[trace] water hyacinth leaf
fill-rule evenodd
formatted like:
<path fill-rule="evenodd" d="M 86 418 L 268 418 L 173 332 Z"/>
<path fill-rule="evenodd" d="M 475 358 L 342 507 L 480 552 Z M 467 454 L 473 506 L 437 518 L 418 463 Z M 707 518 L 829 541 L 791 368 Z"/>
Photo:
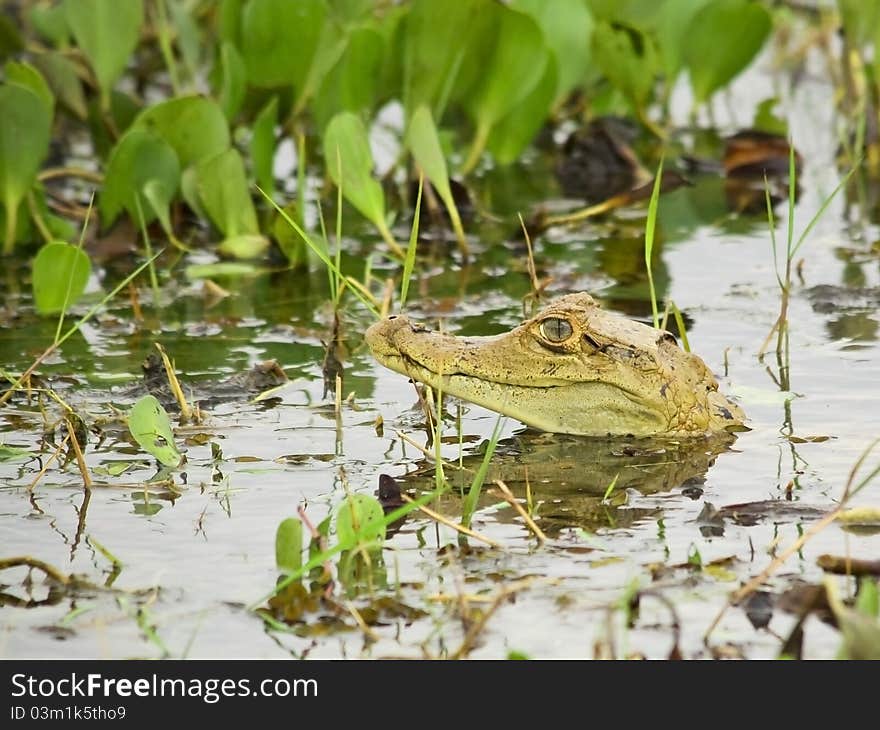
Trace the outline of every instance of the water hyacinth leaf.
<path fill-rule="evenodd" d="M 42 73 L 56 99 L 79 119 L 84 120 L 88 117 L 88 109 L 82 83 L 77 73 L 75 64 L 60 52 L 48 52 L 33 56 L 33 65 Z"/>
<path fill-rule="evenodd" d="M 39 70 L 30 64 L 23 62 L 10 61 L 5 64 L 4 71 L 8 83 L 24 86 L 34 92 L 48 107 L 50 114 L 54 114 L 55 97 L 46 80 Z"/>
<path fill-rule="evenodd" d="M 53 314 L 64 311 L 78 300 L 85 290 L 91 271 L 91 263 L 86 253 L 79 248 L 60 241 L 53 241 L 43 245 L 34 259 L 32 271 L 32 284 L 35 307 L 40 314 Z"/>
<path fill-rule="evenodd" d="M 472 169 L 486 145 L 493 126 L 516 107 L 522 104 L 542 78 L 550 55 L 540 28 L 530 16 L 501 5 L 495 5 L 493 12 L 497 13 L 498 36 L 492 53 L 481 73 L 481 81 L 473 94 L 466 101 L 466 106 L 476 125 L 476 132 L 468 157 L 463 166 L 464 172 Z"/>
<path fill-rule="evenodd" d="M 294 108 L 294 115 L 300 113 L 311 98 L 317 92 L 327 75 L 340 59 L 348 44 L 348 30 L 340 26 L 336 19 L 331 17 L 324 23 L 314 55 L 307 74 L 301 88 L 297 89 L 296 102 Z M 329 116 L 340 109 L 335 109 L 323 116 L 316 112 L 316 117 L 319 121 L 319 126 L 323 126 Z"/>
<path fill-rule="evenodd" d="M 409 121 L 407 136 L 407 144 L 416 162 L 435 189 L 446 207 L 460 246 L 467 248 L 460 217 L 451 188 L 446 161 L 441 146 L 438 132 L 430 110 L 425 104 L 416 109 Z"/>
<path fill-rule="evenodd" d="M 167 217 L 167 211 L 180 185 L 180 164 L 173 148 L 163 138 L 144 128 L 134 128 L 125 133 L 111 153 L 99 202 L 104 227 L 109 226 L 124 209 L 134 221 L 139 223 L 138 199 L 147 224 L 157 217 Z M 144 192 L 149 183 L 151 189 L 147 199 L 150 205 L 144 205 Z"/>
<path fill-rule="evenodd" d="M 10 461 L 25 458 L 29 456 L 28 450 L 23 448 L 10 446 L 0 443 L 0 462 Z"/>
<path fill-rule="evenodd" d="M 594 23 L 590 12 L 583 0 L 554 0 L 550 2 L 543 0 L 513 0 L 512 7 L 526 13 L 534 18 L 543 31 L 546 42 L 556 60 L 556 85 L 553 96 L 555 102 L 567 96 L 583 81 L 590 66 L 590 40 Z"/>
<path fill-rule="evenodd" d="M 232 121 L 238 113 L 245 98 L 246 84 L 246 72 L 241 55 L 231 43 L 225 42 L 220 47 L 220 88 L 218 94 L 218 101 L 227 120 Z"/>
<path fill-rule="evenodd" d="M 324 158 L 328 173 L 336 186 L 341 187 L 344 198 L 377 227 L 385 227 L 384 193 L 381 186 L 372 176 L 373 160 L 366 129 L 358 116 L 351 112 L 341 112 L 333 117 L 325 130 L 323 144 Z"/>
<path fill-rule="evenodd" d="M 514 162 L 526 147 L 534 138 L 542 126 L 556 97 L 558 87 L 555 58 L 550 58 L 546 66 L 544 76 L 522 103 L 497 123 L 490 138 L 488 147 L 497 163 L 504 165 Z"/>
<path fill-rule="evenodd" d="M 384 512 L 381 505 L 376 498 L 365 494 L 354 494 L 347 497 L 338 507 L 336 513 L 336 534 L 340 545 L 353 546 L 359 543 L 365 543 L 383 541 L 386 533 L 386 527 L 384 519 Z"/>
<path fill-rule="evenodd" d="M 292 86 L 298 90 L 302 89 L 314 56 L 327 12 L 325 0 L 251 0 L 244 6 L 241 29 L 241 50 L 250 83 L 258 87 Z"/>
<path fill-rule="evenodd" d="M 356 112 L 371 111 L 374 107 L 378 96 L 382 65 L 384 60 L 385 41 L 381 33 L 370 26 L 362 26 L 351 31 L 343 51 L 334 65 L 327 75 L 315 100 L 316 116 L 318 120 L 327 120 L 337 111 L 349 111 Z"/>
<path fill-rule="evenodd" d="M 759 3 L 748 0 L 713 0 L 699 11 L 692 19 L 685 34 L 683 52 L 685 65 L 688 69 L 696 101 L 700 103 L 707 101 L 713 93 L 728 83 L 749 65 L 762 47 L 771 30 L 772 22 L 769 12 Z"/>
<path fill-rule="evenodd" d="M 65 19 L 78 46 L 88 59 L 101 90 L 102 106 L 105 110 L 109 108 L 109 94 L 114 84 L 122 74 L 139 41 L 141 25 L 143 21 L 143 0 L 64 0 Z"/>
<path fill-rule="evenodd" d="M 291 517 L 283 520 L 279 525 L 276 532 L 275 551 L 277 568 L 283 573 L 291 573 L 297 570 L 302 566 L 303 536 L 302 524 L 299 518 Z"/>
<path fill-rule="evenodd" d="M 24 49 L 24 42 L 16 22 L 10 17 L 4 14 L 0 14 L 0 60 L 3 60 L 19 52 Z"/>
<path fill-rule="evenodd" d="M 63 48 L 69 41 L 70 31 L 67 22 L 64 4 L 55 5 L 31 4 L 28 10 L 28 21 L 40 36 L 57 48 Z"/>
<path fill-rule="evenodd" d="M 217 23 L 219 39 L 224 42 L 229 42 L 240 47 L 241 39 L 241 31 L 242 7 L 246 0 L 220 0 L 219 8 L 217 11 L 218 22 Z"/>
<path fill-rule="evenodd" d="M 152 130 L 168 142 L 174 150 L 182 168 L 209 157 L 216 155 L 229 147 L 230 139 L 228 124 L 221 108 L 214 100 L 200 96 L 185 96 L 162 102 L 145 110 L 137 116 L 132 126 L 136 128 Z"/>
<path fill-rule="evenodd" d="M 251 143 L 250 147 L 254 173 L 257 183 L 270 197 L 274 197 L 274 184 L 275 180 L 273 170 L 276 145 L 276 128 L 278 116 L 278 96 L 273 96 L 260 111 L 253 123 Z"/>
<path fill-rule="evenodd" d="M 659 53 L 664 72 L 666 86 L 669 90 L 683 67 L 683 52 L 690 23 L 693 18 L 710 0 L 667 0 L 663 5 L 663 11 L 659 15 L 655 31 L 657 39 Z"/>
<path fill-rule="evenodd" d="M 594 61 L 616 89 L 622 93 L 639 113 L 643 111 L 651 95 L 658 69 L 659 60 L 651 38 L 634 27 L 621 25 L 613 26 L 604 22 L 596 23 L 592 39 L 592 52 Z"/>
<path fill-rule="evenodd" d="M 19 205 L 34 181 L 38 168 L 48 152 L 52 115 L 44 100 L 29 89 L 16 84 L 0 84 L 0 196 L 5 210 L 6 226 L 3 250 L 5 254 L 11 253 L 15 240 Z"/>
<path fill-rule="evenodd" d="M 227 237 L 259 233 L 259 229 L 254 205 L 249 193 L 249 188 L 242 159 L 237 150 L 231 148 L 211 157 L 203 160 L 196 166 L 196 175 L 198 196 L 205 211 L 212 222 Z"/>
<path fill-rule="evenodd" d="M 236 235 L 227 237 L 219 244 L 217 249 L 220 254 L 226 256 L 239 259 L 250 259 L 257 258 L 265 252 L 270 244 L 269 240 L 260 234 L 238 234 Z"/>
<path fill-rule="evenodd" d="M 167 467 L 175 467 L 179 465 L 182 457 L 176 446 L 168 414 L 156 398 L 151 395 L 146 395 L 136 402 L 129 412 L 128 421 L 129 430 L 137 443 L 148 453 L 154 457 L 163 465 Z"/>
<path fill-rule="evenodd" d="M 459 0 L 451 3 L 446 0 L 414 0 L 404 21 L 403 42 L 403 101 L 408 118 L 422 104 L 428 104 L 437 120 L 442 118 L 446 97 L 452 88 L 460 87 L 458 79 L 469 42 L 478 17 L 486 7 L 485 0 Z"/>

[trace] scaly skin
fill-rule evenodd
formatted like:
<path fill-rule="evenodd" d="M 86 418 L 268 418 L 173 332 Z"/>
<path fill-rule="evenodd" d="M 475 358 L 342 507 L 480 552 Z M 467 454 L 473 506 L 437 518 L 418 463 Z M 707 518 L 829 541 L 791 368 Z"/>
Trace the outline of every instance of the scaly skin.
<path fill-rule="evenodd" d="M 402 315 L 389 317 L 369 327 L 365 338 L 375 358 L 383 365 L 437 390 L 513 417 L 534 428 L 552 432 L 594 436 L 701 436 L 728 431 L 746 430 L 742 409 L 719 392 L 717 381 L 700 357 L 681 350 L 670 335 L 626 318 L 603 311 L 587 293 L 577 293 L 558 298 L 537 315 L 507 333 L 489 337 L 461 337 L 431 332 Z"/>

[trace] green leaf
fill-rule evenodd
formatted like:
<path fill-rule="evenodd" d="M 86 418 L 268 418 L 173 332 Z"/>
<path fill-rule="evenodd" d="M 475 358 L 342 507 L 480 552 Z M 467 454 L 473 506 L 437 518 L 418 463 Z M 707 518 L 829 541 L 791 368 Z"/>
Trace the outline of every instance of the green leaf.
<path fill-rule="evenodd" d="M 839 595 L 837 585 L 831 576 L 826 576 L 824 580 L 825 590 L 828 602 L 835 616 L 842 638 L 841 646 L 838 653 L 838 658 L 854 660 L 875 660 L 880 659 L 880 622 L 877 618 L 852 609 L 845 605 Z"/>
<path fill-rule="evenodd" d="M 7 254 L 11 253 L 15 240 L 19 205 L 34 181 L 38 168 L 48 152 L 52 115 L 44 101 L 31 90 L 16 84 L 5 84 L 0 87 L 0 197 L 6 212 L 6 231 L 3 252 Z"/>
<path fill-rule="evenodd" d="M 325 0 L 250 0 L 244 8 L 242 19 L 242 54 L 250 83 L 259 87 L 292 86 L 298 90 L 302 89 L 316 50 L 327 11 Z"/>
<path fill-rule="evenodd" d="M 613 26 L 604 22 L 596 23 L 592 40 L 593 59 L 614 87 L 624 94 L 639 113 L 643 111 L 651 95 L 659 68 L 659 60 L 651 38 L 634 27 L 621 25 Z"/>
<path fill-rule="evenodd" d="M 367 494 L 354 494 L 347 497 L 338 507 L 336 513 L 336 534 L 340 545 L 351 546 L 360 543 L 380 542 L 384 540 L 386 532 L 383 509 L 378 500 Z"/>
<path fill-rule="evenodd" d="M 125 69 L 139 41 L 141 25 L 143 21 L 143 0 L 64 0 L 65 17 L 68 25 L 79 47 L 88 59 L 95 73 L 102 94 L 102 108 L 109 109 L 109 92 Z"/>
<path fill-rule="evenodd" d="M 685 64 L 688 69 L 695 97 L 698 103 L 706 102 L 714 92 L 728 83 L 748 66 L 761 49 L 771 30 L 772 24 L 770 14 L 761 4 L 747 0 L 714 0 L 698 12 L 687 27 L 684 37 L 683 55 Z"/>
<path fill-rule="evenodd" d="M 270 244 L 269 240 L 260 234 L 239 234 L 227 237 L 219 244 L 217 249 L 219 254 L 239 259 L 252 259 L 261 256 L 268 248 Z"/>
<path fill-rule="evenodd" d="M 476 132 L 468 157 L 463 166 L 464 171 L 472 169 L 486 145 L 493 126 L 525 100 L 543 77 L 550 55 L 539 26 L 530 16 L 497 4 L 493 10 L 498 16 L 497 22 L 498 34 L 494 48 L 481 74 L 481 81 L 474 92 L 464 103 L 476 126 Z"/>
<path fill-rule="evenodd" d="M 19 28 L 13 17 L 5 14 L 0 14 L 0 61 L 19 52 L 24 49 L 25 45 Z"/>
<path fill-rule="evenodd" d="M 262 269 L 251 263 L 228 261 L 222 261 L 209 264 L 196 264 L 186 267 L 184 273 L 188 280 L 195 281 L 210 278 L 228 278 L 249 277 L 264 273 Z"/>
<path fill-rule="evenodd" d="M 37 68 L 27 63 L 23 62 L 8 61 L 4 67 L 7 83 L 20 85 L 31 90 L 46 104 L 50 114 L 54 113 L 55 98 L 46 80 Z"/>
<path fill-rule="evenodd" d="M 8 446 L 4 444 L 0 443 L 0 462 L 10 461 L 28 457 L 29 453 L 27 449 L 16 447 Z"/>
<path fill-rule="evenodd" d="M 583 82 L 591 63 L 590 40 L 594 24 L 592 16 L 582 0 L 513 0 L 512 7 L 528 14 L 536 21 L 543 31 L 546 42 L 556 60 L 556 83 L 553 95 L 554 101 L 564 98 Z"/>
<path fill-rule="evenodd" d="M 338 111 L 369 112 L 374 108 L 379 95 L 379 86 L 381 70 L 384 58 L 385 41 L 381 33 L 369 25 L 352 30 L 342 54 L 327 76 L 314 102 L 317 120 L 327 120 Z"/>
<path fill-rule="evenodd" d="M 443 202 L 449 215 L 460 244 L 467 248 L 461 221 L 449 181 L 449 175 L 438 132 L 429 108 L 425 104 L 416 109 L 409 121 L 409 127 L 407 135 L 407 144 L 421 170 L 431 183 Z"/>
<path fill-rule="evenodd" d="M 255 209 L 249 193 L 249 188 L 241 155 L 233 148 L 198 162 L 196 169 L 198 196 L 205 211 L 212 222 L 227 237 L 234 237 L 243 234 L 259 234 L 259 229 Z"/>
<path fill-rule="evenodd" d="M 404 21 L 403 36 L 403 101 L 408 118 L 422 104 L 428 104 L 437 120 L 442 118 L 447 99 L 452 89 L 461 89 L 462 93 L 466 91 L 459 82 L 464 59 L 481 18 L 492 14 L 486 12 L 485 0 L 414 0 Z M 493 26 L 489 24 L 486 29 L 492 31 Z M 489 43 L 489 38 L 484 37 L 484 42 Z"/>
<path fill-rule="evenodd" d="M 53 314 L 67 310 L 84 293 L 91 271 L 91 263 L 86 253 L 79 248 L 60 241 L 53 241 L 42 246 L 34 259 L 32 273 L 32 284 L 35 307 L 40 314 Z"/>
<path fill-rule="evenodd" d="M 75 64 L 61 53 L 57 52 L 47 52 L 33 56 L 33 64 L 43 75 L 56 99 L 82 121 L 88 117 L 88 109 L 81 81 L 77 73 Z"/>
<path fill-rule="evenodd" d="M 246 70 L 241 55 L 231 43 L 225 42 L 220 47 L 220 87 L 218 95 L 218 101 L 227 120 L 231 122 L 235 117 L 240 109 L 245 98 L 246 86 Z"/>
<path fill-rule="evenodd" d="M 29 23 L 40 36 L 58 48 L 65 47 L 68 43 L 70 32 L 67 22 L 64 4 L 53 5 L 30 4 L 27 12 Z"/>
<path fill-rule="evenodd" d="M 193 163 L 218 154 L 230 146 L 230 135 L 227 121 L 220 107 L 214 100 L 199 96 L 188 96 L 168 100 L 147 109 L 140 113 L 133 123 L 132 127 L 152 130 L 170 144 L 176 153 L 182 169 Z"/>
<path fill-rule="evenodd" d="M 657 44 L 664 72 L 666 85 L 669 90 L 682 68 L 683 62 L 683 50 L 685 46 L 690 23 L 693 18 L 710 0 L 666 0 L 659 15 L 656 31 Z"/>
<path fill-rule="evenodd" d="M 260 111 L 253 123 L 251 143 L 251 155 L 255 179 L 258 185 L 272 197 L 274 194 L 275 181 L 273 169 L 276 147 L 276 129 L 278 114 L 278 96 L 273 96 Z"/>
<path fill-rule="evenodd" d="M 291 517 L 285 519 L 278 525 L 275 544 L 276 566 L 282 573 L 290 573 L 301 568 L 302 564 L 302 555 L 303 545 L 302 541 L 303 533 L 302 524 L 299 518 Z"/>
<path fill-rule="evenodd" d="M 122 210 L 126 210 L 133 221 L 138 222 L 138 205 L 139 197 L 146 223 L 165 215 L 179 187 L 181 174 L 179 161 L 173 148 L 161 137 L 145 128 L 132 128 L 121 138 L 111 153 L 99 202 L 104 228 L 109 227 Z M 150 194 L 145 197 L 145 189 L 150 185 Z M 149 205 L 144 205 L 145 199 L 149 201 Z"/>
<path fill-rule="evenodd" d="M 557 83 L 556 62 L 552 57 L 547 64 L 543 78 L 520 104 L 496 124 L 489 141 L 489 148 L 495 161 L 503 166 L 516 161 L 529 143 L 534 139 L 546 120 L 556 95 Z"/>
<path fill-rule="evenodd" d="M 163 465 L 169 467 L 175 467 L 179 465 L 182 457 L 176 446 L 168 414 L 156 398 L 151 395 L 146 395 L 136 402 L 129 412 L 128 423 L 130 432 L 138 444 L 147 452 L 153 456 Z"/>
<path fill-rule="evenodd" d="M 384 193 L 379 183 L 372 177 L 373 161 L 366 130 L 360 118 L 352 112 L 341 112 L 333 117 L 325 130 L 323 144 L 324 157 L 327 171 L 335 184 L 342 189 L 342 193 L 346 200 L 377 227 L 385 227 Z"/>

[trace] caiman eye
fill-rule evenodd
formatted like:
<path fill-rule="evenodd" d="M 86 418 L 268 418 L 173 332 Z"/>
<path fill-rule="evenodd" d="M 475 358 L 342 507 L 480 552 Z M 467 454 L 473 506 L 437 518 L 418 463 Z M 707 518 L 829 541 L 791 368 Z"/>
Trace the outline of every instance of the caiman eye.
<path fill-rule="evenodd" d="M 570 337 L 573 331 L 572 326 L 567 319 L 559 318 L 547 318 L 540 323 L 540 333 L 546 340 L 552 343 L 561 343 Z"/>

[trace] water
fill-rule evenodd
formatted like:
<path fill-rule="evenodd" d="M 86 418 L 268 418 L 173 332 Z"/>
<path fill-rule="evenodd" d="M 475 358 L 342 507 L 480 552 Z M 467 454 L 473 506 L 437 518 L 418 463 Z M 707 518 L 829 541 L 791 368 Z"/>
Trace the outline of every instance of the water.
<path fill-rule="evenodd" d="M 315 526 L 351 492 L 374 493 L 380 473 L 393 475 L 418 490 L 431 488 L 424 455 L 397 434 L 427 443 L 412 385 L 374 363 L 361 340 L 371 316 L 351 299 L 341 315 L 345 399 L 338 422 L 324 388 L 321 363 L 332 325 L 324 275 L 283 272 L 221 282 L 233 295 L 215 304 L 177 273 L 164 287 L 165 305 L 136 323 L 122 297 L 38 369 L 91 430 L 85 458 L 96 485 L 86 494 L 74 461 L 59 469 L 56 463 L 30 488 L 54 448 L 43 432 L 63 438 L 58 404 L 18 396 L 0 412 L 0 441 L 42 457 L 0 463 L 0 559 L 30 555 L 82 581 L 69 589 L 49 588 L 40 571 L 18 567 L 0 571 L 0 656 L 13 657 L 507 656 L 512 651 L 535 657 L 668 656 L 675 646 L 683 656 L 775 657 L 797 618 L 776 605 L 768 629 L 754 627 L 741 607 L 728 608 L 706 642 L 703 638 L 732 591 L 760 571 L 837 503 L 855 461 L 880 430 L 876 307 L 858 302 L 855 287 L 878 287 L 875 224 L 854 225 L 843 196 L 833 203 L 802 250 L 803 263 L 791 304 L 791 393 L 779 393 L 773 354 L 760 363 L 757 353 L 778 313 L 778 292 L 764 218 L 729 213 L 720 180 L 711 176 L 661 199 L 656 278 L 662 295 L 671 297 L 687 317 L 689 341 L 746 409 L 752 429 L 720 454 L 679 473 L 657 451 L 620 456 L 621 445 L 561 441 L 528 433 L 508 419 L 494 464 L 524 499 L 526 466 L 538 521 L 550 538 L 542 547 L 498 496 L 484 494 L 472 527 L 501 546 L 459 548 L 454 532 L 421 515 L 409 518 L 373 562 L 372 588 L 342 585 L 286 632 L 268 628 L 256 612 L 276 583 L 274 540 L 277 524 L 302 506 Z M 529 291 L 524 249 L 515 214 L 559 196 L 544 156 L 536 155 L 517 169 L 489 171 L 476 191 L 480 205 L 500 215 L 502 223 L 472 223 L 477 260 L 462 266 L 438 247 L 410 291 L 413 315 L 465 335 L 504 332 L 522 318 L 521 298 Z M 188 461 L 170 486 L 150 483 L 156 468 L 132 443 L 117 414 L 139 396 L 132 386 L 156 340 L 172 355 L 185 386 L 202 395 L 216 382 L 266 359 L 276 358 L 292 381 L 267 404 L 227 398 L 211 403 L 203 423 L 178 431 Z M 644 210 L 635 209 L 571 230 L 552 229 L 536 239 L 538 266 L 555 293 L 588 289 L 612 308 L 643 319 L 650 314 L 641 248 Z M 795 220 L 803 227 L 837 182 L 828 87 L 813 79 L 790 93 L 794 139 L 805 162 Z M 24 263 L 9 262 L 1 277 L 0 360 L 8 372 L 19 373 L 50 343 L 56 325 L 32 314 Z M 823 553 L 873 559 L 880 551 L 880 536 L 830 525 L 788 560 L 764 588 L 778 597 L 800 583 L 822 582 L 816 558 Z M 465 457 L 473 463 L 496 424 L 496 414 L 465 404 L 461 418 Z M 805 622 L 804 657 L 834 657 L 841 639 L 836 631 L 812 616 Z M 775 500 L 751 526 L 732 519 L 707 524 L 705 508 Z M 760 99 L 766 73 L 761 67 L 733 87 L 731 109 L 742 109 L 737 99 Z M 346 270 L 358 277 L 374 236 L 362 228 Z M 638 587 L 644 592 L 629 624 L 618 605 Z M 461 499 L 453 492 L 433 506 L 455 520 Z M 854 503 L 877 506 L 879 485 L 871 484 Z M 604 505 L 603 492 L 615 472 L 620 486 Z M 126 272 L 110 267 L 102 286 L 108 288 Z M 99 473 L 121 462 L 133 464 L 117 477 Z M 460 447 L 452 442 L 443 445 L 445 458 L 457 461 Z M 809 291 L 830 284 L 818 304 Z M 853 591 L 852 580 L 840 580 L 844 595 Z"/>

